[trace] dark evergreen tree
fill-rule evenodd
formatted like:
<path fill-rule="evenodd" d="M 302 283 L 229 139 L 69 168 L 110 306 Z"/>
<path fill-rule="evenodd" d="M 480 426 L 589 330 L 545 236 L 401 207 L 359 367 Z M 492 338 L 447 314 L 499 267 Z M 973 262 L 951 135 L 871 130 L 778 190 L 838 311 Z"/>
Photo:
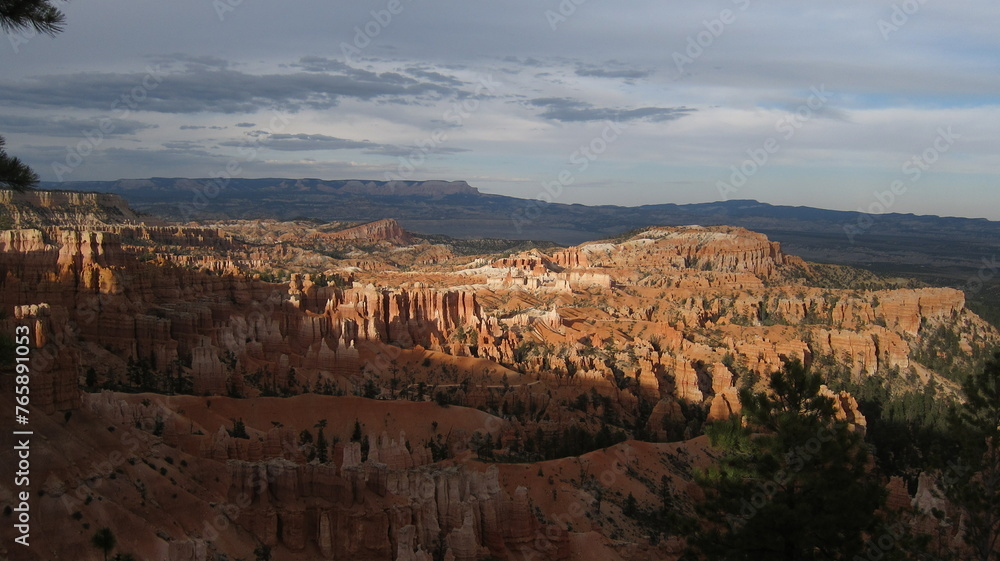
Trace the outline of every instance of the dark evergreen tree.
<path fill-rule="evenodd" d="M 769 391 L 756 393 L 748 388 L 740 392 L 744 415 L 711 425 L 707 430 L 713 445 L 723 453 L 717 465 L 697 474 L 707 496 L 697 509 L 705 522 L 688 540 L 695 558 L 718 560 L 851 560 L 868 554 L 866 540 L 883 532 L 876 511 L 884 503 L 884 488 L 868 469 L 869 453 L 859 433 L 837 419 L 833 399 L 820 395 L 822 380 L 797 362 L 791 362 L 770 377 Z M 886 552 L 879 550 L 880 557 L 887 558 Z"/>
<path fill-rule="evenodd" d="M 952 434 L 961 444 L 961 456 L 946 469 L 940 478 L 947 498 L 962 511 L 964 538 L 978 561 L 998 560 L 997 544 L 1000 533 L 1000 351 L 986 364 L 982 372 L 969 376 L 963 385 L 965 403 L 954 411 L 951 418 Z"/>
<path fill-rule="evenodd" d="M 328 452 L 328 443 L 324 433 L 324 429 L 320 427 L 316 441 L 317 457 L 320 463 L 325 463 L 329 461 Z"/>
<path fill-rule="evenodd" d="M 50 0 L 0 0 L 0 29 L 6 32 L 26 31 L 32 29 L 38 32 L 53 35 L 63 30 L 64 14 L 54 6 Z"/>
<path fill-rule="evenodd" d="M 37 174 L 27 165 L 18 158 L 9 155 L 4 148 L 5 142 L 4 138 L 0 136 L 0 188 L 11 189 L 15 191 L 26 191 L 38 184 L 39 178 Z"/>
<path fill-rule="evenodd" d="M 109 553 L 113 550 L 117 543 L 114 535 L 110 528 L 104 527 L 95 532 L 95 533 L 91 538 L 91 544 L 96 548 L 102 550 L 105 561 L 107 561 Z"/>
<path fill-rule="evenodd" d="M 243 420 L 240 418 L 238 419 L 230 419 L 233 423 L 233 427 L 230 431 L 229 429 L 228 432 L 231 437 L 236 438 L 248 439 L 250 438 Z"/>
<path fill-rule="evenodd" d="M 266 545 L 256 547 L 254 551 L 255 561 L 270 561 L 272 556 L 271 547 Z"/>
<path fill-rule="evenodd" d="M 318 432 L 316 440 L 316 452 L 320 463 L 325 463 L 329 460 L 328 453 L 328 442 L 324 434 L 324 430 L 327 425 L 327 419 L 322 419 L 314 425 L 314 428 L 318 428 Z"/>
<path fill-rule="evenodd" d="M 299 435 L 299 445 L 303 446 L 307 444 L 311 444 L 313 441 L 312 435 L 308 429 L 303 429 Z"/>
<path fill-rule="evenodd" d="M 51 0 L 0 0 L 0 29 L 7 33 L 31 30 L 52 35 L 63 30 L 64 14 L 52 5 Z M 10 156 L 4 149 L 5 139 L 0 135 L 0 187 L 19 191 L 23 191 L 33 188 L 39 181 L 38 175 L 17 157 Z"/>

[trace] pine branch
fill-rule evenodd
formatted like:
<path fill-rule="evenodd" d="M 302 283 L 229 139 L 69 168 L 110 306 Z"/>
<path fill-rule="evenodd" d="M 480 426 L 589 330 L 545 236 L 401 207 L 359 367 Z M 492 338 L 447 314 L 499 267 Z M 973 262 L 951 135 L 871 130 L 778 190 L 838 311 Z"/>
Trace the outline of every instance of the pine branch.
<path fill-rule="evenodd" d="M 5 188 L 20 192 L 26 191 L 35 187 L 39 181 L 38 175 L 26 164 L 22 162 L 19 158 L 8 155 L 4 149 L 5 140 L 0 136 L 0 188 Z"/>
<path fill-rule="evenodd" d="M 37 32 L 52 35 L 63 31 L 65 18 L 63 13 L 51 4 L 50 0 L 0 0 L 0 29 L 9 33 L 33 29 Z"/>

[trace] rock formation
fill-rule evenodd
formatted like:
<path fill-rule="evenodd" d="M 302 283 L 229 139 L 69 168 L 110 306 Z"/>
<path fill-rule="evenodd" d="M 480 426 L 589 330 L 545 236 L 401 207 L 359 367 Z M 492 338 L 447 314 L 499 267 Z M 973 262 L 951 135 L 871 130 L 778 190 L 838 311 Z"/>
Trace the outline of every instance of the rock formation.
<path fill-rule="evenodd" d="M 0 321 L 0 330 L 29 326 L 32 340 L 32 406 L 45 415 L 40 433 L 67 440 L 76 421 L 88 431 L 61 456 L 47 448 L 44 480 L 54 496 L 91 496 L 92 511 L 73 503 L 90 524 L 114 524 L 156 545 L 128 544 L 148 557 L 173 561 L 249 557 L 256 546 L 272 546 L 286 559 L 552 559 L 573 559 L 588 540 L 633 556 L 660 554 L 639 522 L 627 522 L 614 539 L 595 483 L 642 495 L 644 487 L 613 469 L 612 454 L 647 446 L 652 482 L 665 475 L 687 489 L 691 472 L 676 455 L 704 453 L 700 443 L 615 443 L 638 436 L 660 441 L 694 437 L 702 419 L 721 420 L 741 412 L 737 388 L 755 385 L 793 359 L 859 383 L 880 375 L 935 384 L 946 397 L 956 386 L 933 367 L 941 332 L 959 349 L 977 353 L 1000 340 L 997 331 L 967 310 L 962 292 L 941 288 L 860 290 L 810 286 L 809 267 L 760 234 L 729 227 L 652 228 L 617 239 L 558 250 L 470 256 L 416 238 L 390 219 L 353 227 L 321 227 L 306 221 L 196 225 L 141 224 L 118 197 L 38 193 L 0 198 L 20 228 L 0 231 L 0 297 L 10 313 Z M 841 419 L 863 432 L 867 425 L 854 396 L 827 388 Z M 166 513 L 161 536 L 143 529 L 158 513 Z M 554 517 L 577 507 L 591 516 L 576 516 L 571 527 Z M 434 193 L 464 190 L 462 185 L 427 186 Z M 111 458 L 90 472 L 94 450 Z M 358 182 L 338 189 L 383 189 Z"/>

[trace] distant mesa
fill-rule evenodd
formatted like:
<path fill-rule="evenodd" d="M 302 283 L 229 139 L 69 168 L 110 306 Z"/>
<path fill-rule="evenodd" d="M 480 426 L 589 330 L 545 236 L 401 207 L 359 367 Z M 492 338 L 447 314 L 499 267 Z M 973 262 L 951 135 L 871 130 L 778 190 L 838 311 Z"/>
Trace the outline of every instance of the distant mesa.
<path fill-rule="evenodd" d="M 383 241 L 398 245 L 409 245 L 413 243 L 413 237 L 401 227 L 395 219 L 384 219 L 332 233 L 326 235 L 329 239 Z"/>
<path fill-rule="evenodd" d="M 220 196 L 249 195 L 255 192 L 261 193 L 355 195 L 380 197 L 407 196 L 438 197 L 452 195 L 478 195 L 479 191 L 464 181 L 444 181 L 440 180 L 416 181 L 337 180 L 272 178 L 254 179 L 230 178 L 226 179 L 210 178 L 150 178 L 146 179 L 123 179 L 112 181 L 47 182 L 42 185 L 47 189 L 63 189 L 127 194 L 132 198 L 147 198 L 150 194 L 172 192 L 179 194 L 186 192 L 202 192 L 213 198 Z"/>

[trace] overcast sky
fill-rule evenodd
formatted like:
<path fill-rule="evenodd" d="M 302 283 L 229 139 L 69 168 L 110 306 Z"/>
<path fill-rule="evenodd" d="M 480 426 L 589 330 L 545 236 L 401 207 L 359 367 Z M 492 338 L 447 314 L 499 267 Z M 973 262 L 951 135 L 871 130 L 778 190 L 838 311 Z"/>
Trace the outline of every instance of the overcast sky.
<path fill-rule="evenodd" d="M 0 45 L 0 129 L 11 153 L 30 163 L 46 181 L 163 177 L 206 177 L 234 170 L 241 177 L 387 178 L 464 180 L 486 192 L 591 204 L 684 203 L 739 199 L 847 210 L 906 212 L 1000 219 L 1000 33 L 1000 5 L 994 0 L 837 0 L 610 1 L 606 0 L 379 0 L 369 1 L 291 0 L 76 0 L 65 5 L 67 29 L 57 37 L 4 36 Z"/>

